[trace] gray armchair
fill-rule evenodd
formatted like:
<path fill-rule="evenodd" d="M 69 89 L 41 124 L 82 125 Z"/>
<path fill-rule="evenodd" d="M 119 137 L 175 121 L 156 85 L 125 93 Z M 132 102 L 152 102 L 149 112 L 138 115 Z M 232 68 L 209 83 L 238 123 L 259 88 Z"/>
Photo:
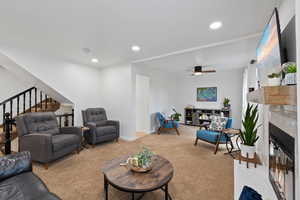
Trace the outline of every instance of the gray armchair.
<path fill-rule="evenodd" d="M 94 145 L 106 141 L 114 140 L 118 141 L 119 136 L 119 132 L 120 126 L 119 121 L 107 120 L 106 111 L 102 108 L 89 108 L 87 109 L 82 111 L 83 122 L 84 126 L 88 127 L 90 129 L 88 133 L 84 134 L 85 139 L 88 143 Z"/>
<path fill-rule="evenodd" d="M 59 128 L 55 114 L 51 112 L 40 112 L 36 113 L 29 113 L 19 116 L 16 120 L 18 136 L 19 136 L 19 151 L 30 151 L 33 160 L 45 164 L 46 170 L 48 167 L 48 163 L 66 155 L 77 150 L 78 154 L 81 147 L 82 133 L 80 128 L 74 127 L 67 127 Z"/>

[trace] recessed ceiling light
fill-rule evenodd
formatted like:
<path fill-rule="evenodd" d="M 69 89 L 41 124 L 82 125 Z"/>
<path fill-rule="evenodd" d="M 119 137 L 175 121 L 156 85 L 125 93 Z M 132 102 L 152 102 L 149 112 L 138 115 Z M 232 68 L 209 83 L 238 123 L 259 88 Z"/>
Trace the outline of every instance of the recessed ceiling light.
<path fill-rule="evenodd" d="M 218 21 L 211 23 L 209 27 L 211 28 L 209 29 L 216 30 L 222 27 L 222 22 Z"/>
<path fill-rule="evenodd" d="M 98 63 L 100 61 L 96 58 L 92 58 L 91 61 L 93 63 Z"/>
<path fill-rule="evenodd" d="M 141 48 L 139 46 L 135 45 L 134 45 L 131 47 L 132 51 L 136 52 L 140 51 Z"/>

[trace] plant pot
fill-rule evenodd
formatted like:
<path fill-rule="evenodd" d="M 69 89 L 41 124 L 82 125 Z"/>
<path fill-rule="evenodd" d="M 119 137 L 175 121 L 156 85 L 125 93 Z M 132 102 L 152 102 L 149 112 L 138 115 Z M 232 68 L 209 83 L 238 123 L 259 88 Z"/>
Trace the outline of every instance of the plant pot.
<path fill-rule="evenodd" d="M 247 152 L 248 154 L 248 158 L 254 158 L 255 150 L 256 152 L 256 147 L 254 146 L 250 146 L 242 144 L 240 146 L 241 151 L 241 155 L 246 158 L 247 158 Z"/>
<path fill-rule="evenodd" d="M 281 82 L 281 79 L 279 78 L 268 78 L 268 86 L 280 86 Z"/>
<path fill-rule="evenodd" d="M 287 73 L 285 76 L 284 83 L 285 81 L 285 85 L 295 85 L 297 81 L 296 77 L 296 73 Z"/>

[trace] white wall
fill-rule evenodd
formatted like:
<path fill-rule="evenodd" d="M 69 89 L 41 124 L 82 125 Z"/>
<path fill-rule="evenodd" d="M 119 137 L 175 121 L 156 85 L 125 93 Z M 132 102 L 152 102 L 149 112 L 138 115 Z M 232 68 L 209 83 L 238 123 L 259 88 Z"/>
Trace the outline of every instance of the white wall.
<path fill-rule="evenodd" d="M 100 70 L 85 66 L 77 65 L 60 60 L 55 58 L 51 58 L 35 53 L 29 52 L 23 49 L 8 48 L 6 47 L 1 49 L 7 56 L 13 60 L 20 66 L 35 77 L 37 77 L 44 82 L 44 83 L 65 96 L 67 99 L 71 99 L 75 106 L 75 125 L 82 125 L 81 110 L 90 107 L 95 107 L 100 105 L 101 101 L 100 102 L 101 96 L 96 92 L 100 90 L 99 77 Z"/>
<path fill-rule="evenodd" d="M 149 133 L 150 131 L 150 85 L 150 81 L 149 77 L 142 75 L 138 75 L 137 73 L 136 78 L 136 127 L 136 131 L 139 132 Z"/>
<path fill-rule="evenodd" d="M 198 108 L 203 108 L 220 109 L 223 105 L 223 101 L 226 96 L 228 98 L 232 101 L 230 102 L 232 111 L 233 123 L 233 128 L 240 128 L 241 124 L 242 101 L 243 69 L 235 69 L 237 70 L 219 71 L 217 73 L 207 74 L 192 77 L 185 74 L 177 78 L 176 91 L 176 98 L 175 106 L 179 112 L 184 113 L 184 108 L 188 105 L 193 105 Z M 200 87 L 217 87 L 217 102 L 197 102 L 196 98 L 197 88 Z"/>
<path fill-rule="evenodd" d="M 134 73 L 137 74 L 144 75 L 150 78 L 150 104 L 149 109 L 151 122 L 150 123 L 150 132 L 155 132 L 159 125 L 156 119 L 156 112 L 163 112 L 168 114 L 172 113 L 172 108 L 174 108 L 176 100 L 175 96 L 177 87 L 176 84 L 176 77 L 169 73 L 165 72 L 161 70 L 147 68 L 138 64 L 134 64 Z"/>
<path fill-rule="evenodd" d="M 135 79 L 135 76 L 133 77 L 131 64 L 124 64 L 120 65 L 111 67 L 100 70 L 100 73 L 97 73 L 97 77 L 99 80 L 99 85 L 97 91 L 89 91 L 95 93 L 98 97 L 99 101 L 98 101 L 97 105 L 105 108 L 107 112 L 109 119 L 120 120 L 121 132 L 121 137 L 127 140 L 131 140 L 135 139 L 135 127 L 136 129 L 135 121 L 135 83 L 133 86 L 133 79 Z"/>
<path fill-rule="evenodd" d="M 5 68 L 0 66 L 0 102 L 1 102 L 31 87 L 33 86 L 19 79 Z"/>

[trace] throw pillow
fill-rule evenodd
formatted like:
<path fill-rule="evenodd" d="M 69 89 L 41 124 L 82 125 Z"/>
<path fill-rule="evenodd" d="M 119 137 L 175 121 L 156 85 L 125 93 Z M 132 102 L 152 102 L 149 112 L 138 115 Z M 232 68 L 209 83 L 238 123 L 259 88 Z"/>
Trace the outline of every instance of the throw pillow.
<path fill-rule="evenodd" d="M 228 118 L 224 117 L 215 116 L 217 117 L 213 117 L 210 124 L 209 129 L 209 130 L 216 131 L 220 131 L 224 129 L 225 129 L 227 122 Z"/>

